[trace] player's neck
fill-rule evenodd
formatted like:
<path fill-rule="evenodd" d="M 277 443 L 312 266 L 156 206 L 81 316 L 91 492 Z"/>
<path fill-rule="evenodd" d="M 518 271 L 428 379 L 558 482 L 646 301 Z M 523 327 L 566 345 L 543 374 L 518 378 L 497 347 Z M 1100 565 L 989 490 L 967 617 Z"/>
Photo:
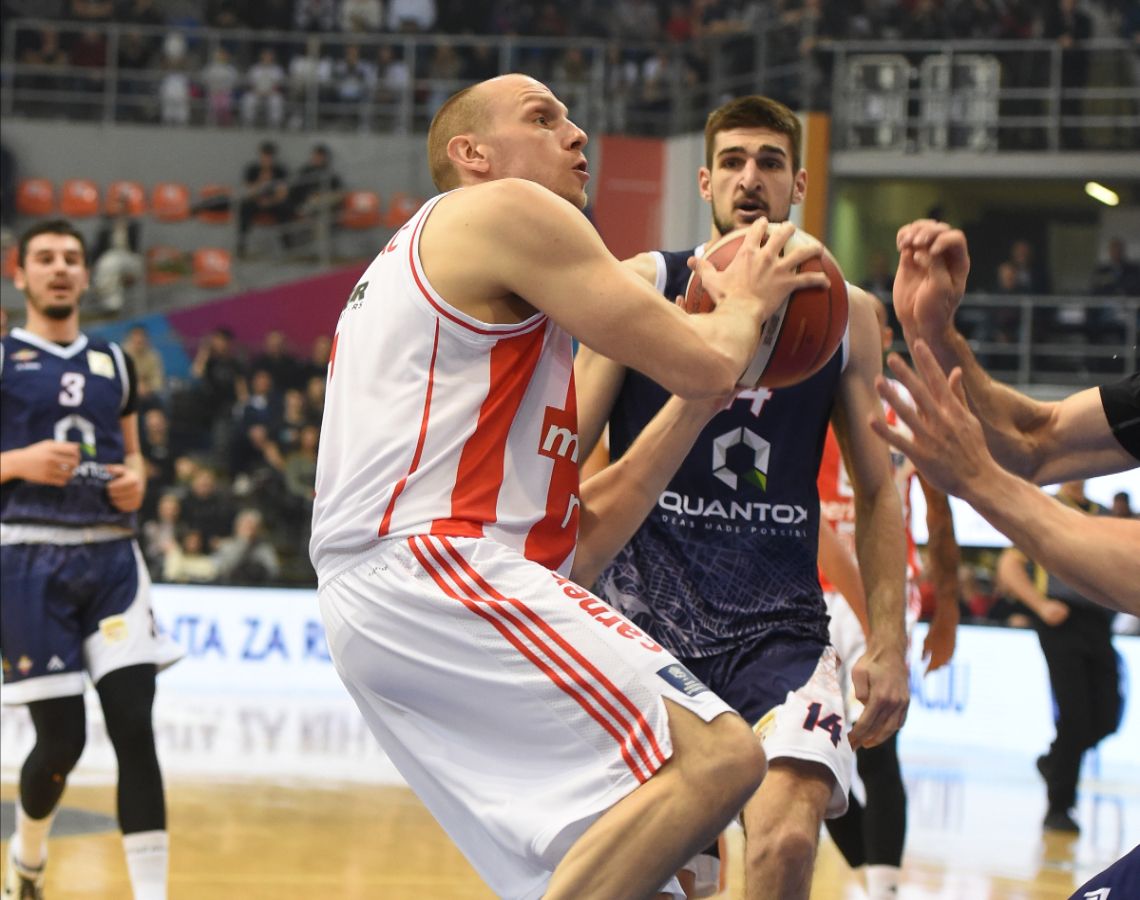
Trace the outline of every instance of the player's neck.
<path fill-rule="evenodd" d="M 29 307 L 27 313 L 27 320 L 23 327 L 25 331 L 52 342 L 64 345 L 69 345 L 79 338 L 79 317 L 77 312 L 62 320 L 53 319 Z"/>

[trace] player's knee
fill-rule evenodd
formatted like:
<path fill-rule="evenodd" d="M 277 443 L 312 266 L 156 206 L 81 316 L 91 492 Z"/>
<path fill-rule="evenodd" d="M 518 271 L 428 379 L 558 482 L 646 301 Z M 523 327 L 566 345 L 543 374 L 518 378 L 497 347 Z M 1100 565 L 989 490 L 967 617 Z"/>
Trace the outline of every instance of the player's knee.
<path fill-rule="evenodd" d="M 58 729 L 50 735 L 45 735 L 38 740 L 35 752 L 29 757 L 29 761 L 36 769 L 57 781 L 66 778 L 78 762 L 85 747 L 86 735 L 84 729 Z"/>
<path fill-rule="evenodd" d="M 746 865 L 748 869 L 764 871 L 776 860 L 786 870 L 799 869 L 810 871 L 814 863 L 818 842 L 818 826 L 814 830 L 806 823 L 791 817 L 772 816 L 771 827 L 757 833 L 751 828 L 747 829 L 746 852 Z"/>
<path fill-rule="evenodd" d="M 734 715 L 721 715 L 711 723 L 712 741 L 706 760 L 710 768 L 709 777 L 714 782 L 733 786 L 740 796 L 741 804 L 749 798 L 759 786 L 767 770 L 767 762 L 761 743 L 752 730 L 742 719 Z"/>

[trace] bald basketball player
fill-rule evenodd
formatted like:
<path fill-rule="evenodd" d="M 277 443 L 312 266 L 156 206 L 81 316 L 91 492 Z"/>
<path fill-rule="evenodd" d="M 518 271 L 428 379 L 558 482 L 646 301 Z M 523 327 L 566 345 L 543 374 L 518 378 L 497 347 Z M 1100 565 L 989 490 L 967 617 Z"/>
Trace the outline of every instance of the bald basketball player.
<path fill-rule="evenodd" d="M 597 590 L 746 717 L 762 736 L 770 771 L 743 811 L 746 840 L 746 898 L 808 898 L 821 821 L 846 811 L 854 747 L 887 743 L 905 719 L 909 699 L 904 612 L 906 537 L 889 452 L 866 425 L 868 417 L 884 415 L 873 384 L 882 367 L 876 298 L 850 285 L 849 331 L 832 359 L 814 376 L 788 388 L 747 390 L 708 424 L 648 518 L 599 581 Z M 686 289 L 687 261 L 727 233 L 767 219 L 783 223 L 808 191 L 807 171 L 801 167 L 802 127 L 792 111 L 767 97 L 737 97 L 712 113 L 706 124 L 706 163 L 696 175 L 701 196 L 713 209 L 710 241 L 693 251 L 644 253 L 628 261 L 629 269 L 656 287 L 661 308 Z M 867 650 L 852 669 L 857 696 L 866 706 L 854 727 L 846 720 L 836 652 L 829 640 L 828 619 L 816 567 L 820 509 L 817 479 L 829 420 L 849 465 L 855 505 L 855 541 L 871 619 Z M 624 458 L 635 438 L 666 401 L 667 393 L 600 347 L 589 347 L 578 354 L 576 367 L 583 452 L 593 448 L 608 420 L 612 455 Z M 715 847 L 688 865 L 697 897 L 715 888 Z"/>
<path fill-rule="evenodd" d="M 943 223 L 921 219 L 901 228 L 896 239 L 901 258 L 894 285 L 894 305 L 918 371 L 912 371 L 895 355 L 887 363 L 916 401 L 912 410 L 883 379 L 877 387 L 913 433 L 913 438 L 878 421 L 871 426 L 913 461 L 920 473 L 940 490 L 966 499 L 994 526 L 1039 563 L 1078 591 L 1111 608 L 1140 615 L 1140 523 L 1126 519 L 1091 519 L 1048 498 L 1029 483 L 1049 484 L 1123 471 L 1140 466 L 1140 375 L 1132 375 L 1117 383 L 1079 392 L 1059 402 L 1042 403 L 994 381 L 980 366 L 962 335 L 954 328 L 954 315 L 964 293 L 970 264 L 965 234 Z"/>
<path fill-rule="evenodd" d="M 673 872 L 732 818 L 763 777 L 765 758 L 748 726 L 662 647 L 575 582 L 588 583 L 634 529 L 705 420 L 733 387 L 757 348 L 762 324 L 792 290 L 827 279 L 795 270 L 812 252 L 778 255 L 791 226 L 760 247 L 765 222 L 757 222 L 735 264 L 722 272 L 703 266 L 718 306 L 710 316 L 686 317 L 611 256 L 581 211 L 586 201 L 585 134 L 568 120 L 566 107 L 534 79 L 512 74 L 457 93 L 434 117 L 427 144 L 433 178 L 441 191 L 398 232 L 363 275 L 340 318 L 330 362 L 311 546 L 330 651 L 339 674 L 390 759 L 495 893 L 510 900 L 635 900 L 666 892 L 681 897 Z M 624 469 L 579 489 L 577 424 L 570 334 L 697 402 L 672 402 Z"/>

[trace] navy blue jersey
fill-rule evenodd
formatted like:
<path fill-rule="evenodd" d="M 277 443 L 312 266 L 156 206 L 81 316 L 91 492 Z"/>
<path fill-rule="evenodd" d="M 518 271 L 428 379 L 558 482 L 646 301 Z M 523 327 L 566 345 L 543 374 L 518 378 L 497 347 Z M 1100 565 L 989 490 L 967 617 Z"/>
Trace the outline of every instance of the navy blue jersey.
<path fill-rule="evenodd" d="M 830 413 L 847 352 L 846 335 L 841 350 L 814 376 L 790 388 L 749 390 L 710 421 L 646 521 L 598 581 L 598 592 L 673 653 L 686 658 L 710 656 L 761 638 L 779 635 L 828 643 L 828 622 L 817 572 L 819 500 L 816 484 Z M 619 458 L 668 399 L 668 392 L 641 374 L 629 369 L 609 420 L 611 457 Z M 685 263 L 691 253 L 658 253 L 658 288 L 670 299 L 683 293 L 690 273 Z"/>
<path fill-rule="evenodd" d="M 111 476 L 104 466 L 109 463 L 122 463 L 125 457 L 120 418 L 133 406 L 131 381 L 125 356 L 118 345 L 82 334 L 66 348 L 16 327 L 3 341 L 0 371 L 0 450 L 7 451 L 22 448 L 46 439 L 79 442 L 82 462 L 66 485 L 58 487 L 13 479 L 0 486 L 0 521 L 78 527 L 96 525 L 134 526 L 135 514 L 118 511 L 110 501 L 105 487 Z"/>

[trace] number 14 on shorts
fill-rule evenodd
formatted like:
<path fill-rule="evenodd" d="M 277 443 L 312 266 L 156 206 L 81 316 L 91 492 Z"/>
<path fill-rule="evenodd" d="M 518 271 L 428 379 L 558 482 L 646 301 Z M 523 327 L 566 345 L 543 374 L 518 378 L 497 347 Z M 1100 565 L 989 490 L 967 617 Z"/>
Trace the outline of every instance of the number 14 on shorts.
<path fill-rule="evenodd" d="M 812 702 L 808 708 L 808 713 L 803 726 L 804 730 L 812 731 L 816 728 L 820 728 L 830 733 L 830 738 L 833 745 L 837 747 L 842 735 L 842 720 L 838 715 L 833 713 L 821 719 L 819 717 L 823 706 L 818 702 Z"/>

